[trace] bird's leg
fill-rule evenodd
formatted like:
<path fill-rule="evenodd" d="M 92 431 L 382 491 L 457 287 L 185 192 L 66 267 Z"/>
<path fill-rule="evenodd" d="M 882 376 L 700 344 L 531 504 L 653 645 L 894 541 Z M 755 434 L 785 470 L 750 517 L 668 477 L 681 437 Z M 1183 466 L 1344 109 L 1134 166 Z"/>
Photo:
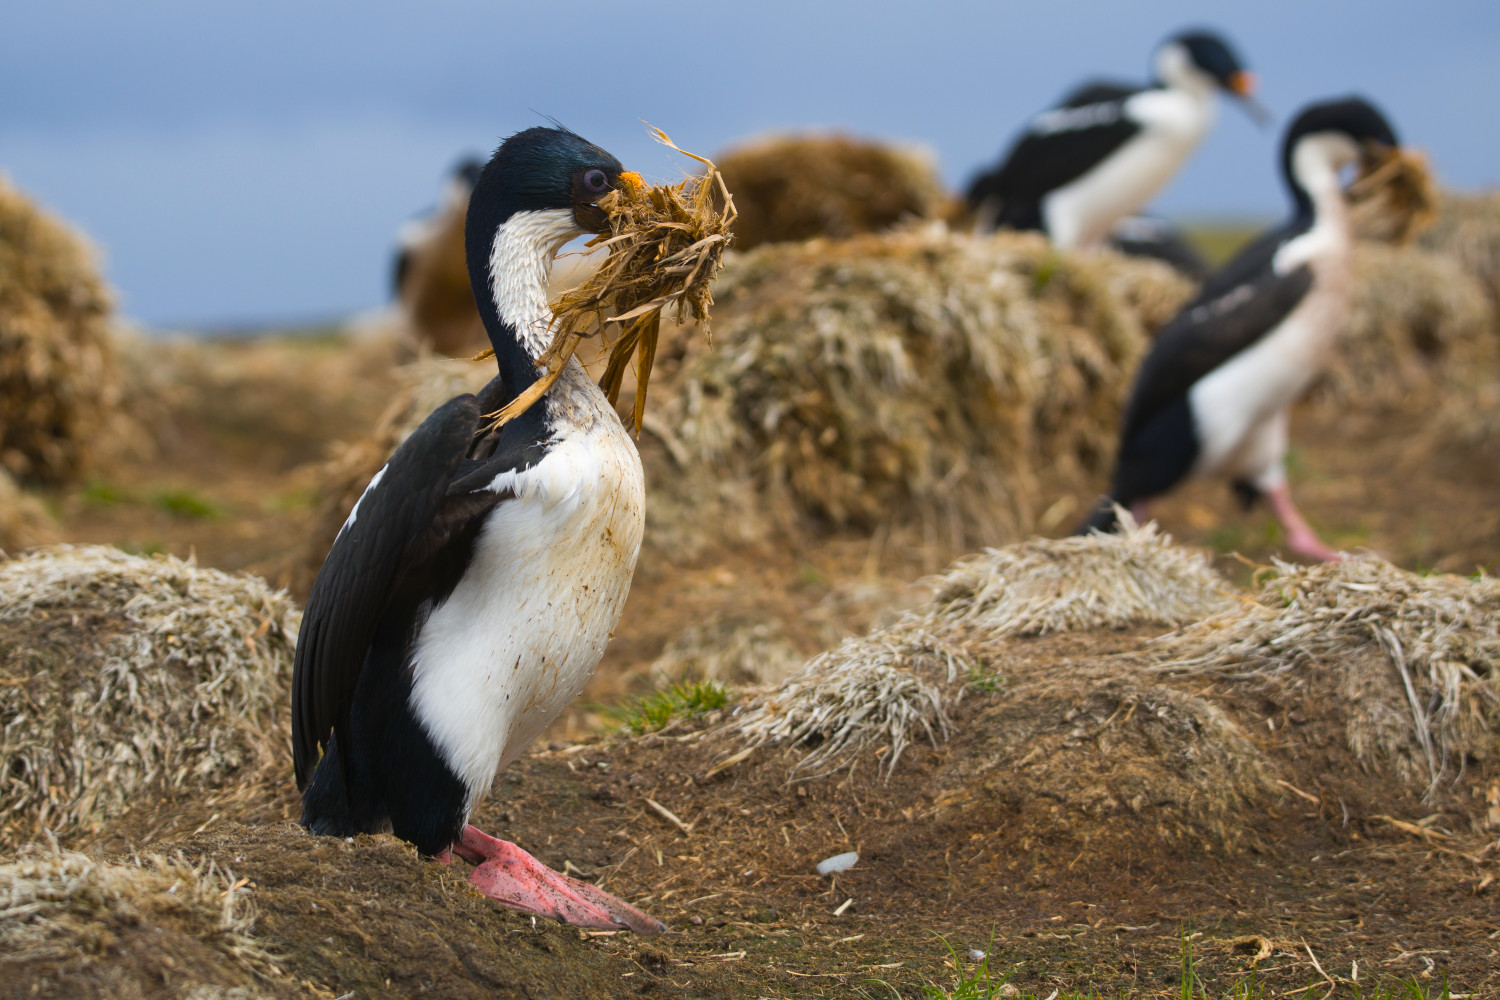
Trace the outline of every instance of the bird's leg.
<path fill-rule="evenodd" d="M 1305 519 L 1292 501 L 1287 484 L 1283 481 L 1266 490 L 1264 495 L 1273 513 L 1286 532 L 1288 545 L 1292 551 L 1305 557 L 1322 561 L 1333 561 L 1343 558 L 1341 554 L 1324 543 Z"/>
<path fill-rule="evenodd" d="M 1130 504 L 1129 509 L 1132 517 L 1138 526 L 1147 524 L 1150 519 L 1149 505 L 1147 501 L 1143 500 L 1139 500 Z"/>
<path fill-rule="evenodd" d="M 466 826 L 459 842 L 453 845 L 453 852 L 477 865 L 468 879 L 479 892 L 510 908 L 579 926 L 606 929 L 627 928 L 641 934 L 656 934 L 665 930 L 665 926 L 639 909 L 590 884 L 552 871 L 516 845 L 490 837 L 472 826 Z"/>

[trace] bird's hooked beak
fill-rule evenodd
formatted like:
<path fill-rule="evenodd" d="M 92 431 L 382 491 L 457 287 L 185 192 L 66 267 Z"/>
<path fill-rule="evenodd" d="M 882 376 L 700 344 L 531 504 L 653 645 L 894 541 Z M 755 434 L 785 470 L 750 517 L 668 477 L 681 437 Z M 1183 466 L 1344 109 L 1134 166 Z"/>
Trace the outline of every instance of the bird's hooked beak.
<path fill-rule="evenodd" d="M 1227 89 L 1238 99 L 1248 115 L 1261 127 L 1267 127 L 1271 122 L 1271 115 L 1254 97 L 1258 84 L 1258 80 L 1254 73 L 1244 70 L 1238 70 L 1227 79 Z"/>

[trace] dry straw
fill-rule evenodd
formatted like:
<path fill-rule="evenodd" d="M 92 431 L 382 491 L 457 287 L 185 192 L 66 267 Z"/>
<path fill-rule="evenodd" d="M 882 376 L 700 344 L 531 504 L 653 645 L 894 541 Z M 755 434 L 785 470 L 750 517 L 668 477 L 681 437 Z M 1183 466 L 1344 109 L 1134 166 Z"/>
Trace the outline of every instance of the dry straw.
<path fill-rule="evenodd" d="M 7 721 L 0 733 L 0 838 L 15 844 L 49 829 L 61 835 L 87 831 L 144 797 L 220 785 L 234 777 L 246 796 L 258 793 L 246 773 L 282 767 L 286 736 L 277 714 L 288 686 L 298 616 L 288 596 L 257 579 L 205 570 L 171 557 L 143 558 L 102 546 L 49 548 L 0 566 L 0 717 Z"/>
<path fill-rule="evenodd" d="M 882 746 L 881 769 L 889 776 L 906 747 L 922 736 L 934 743 L 950 735 L 951 711 L 969 682 L 999 655 L 1000 643 L 1013 636 L 1144 623 L 1179 624 L 1230 607 L 1234 602 L 1203 556 L 1177 549 L 1150 525 L 1114 534 L 1028 542 L 963 560 L 932 580 L 931 602 L 887 627 L 847 641 L 815 658 L 781 688 L 755 698 L 726 725 L 738 741 L 753 746 L 772 743 L 817 745 L 794 766 L 794 773 L 822 774 L 847 766 L 871 747 Z"/>
<path fill-rule="evenodd" d="M 186 970 L 170 953 L 190 938 L 230 959 L 247 974 L 244 979 L 276 973 L 272 957 L 252 937 L 255 914 L 245 882 L 210 862 L 192 865 L 182 858 L 144 857 L 125 863 L 109 863 L 84 855 L 29 845 L 11 862 L 0 865 L 0 968 L 34 962 L 65 963 L 108 959 L 124 938 L 133 937 L 145 926 L 155 932 L 145 953 L 132 958 L 155 968 L 135 972 L 170 980 L 173 972 L 180 978 Z"/>
<path fill-rule="evenodd" d="M 551 387 L 584 339 L 599 335 L 610 348 L 600 385 L 612 403 L 617 400 L 630 360 L 637 357 L 633 424 L 639 434 L 663 310 L 674 305 L 677 322 L 693 321 L 707 328 L 712 283 L 719 270 L 736 214 L 733 199 L 713 162 L 678 148 L 662 130 L 652 129 L 656 140 L 704 165 L 705 173 L 674 184 L 640 188 L 630 182 L 608 193 L 598 204 L 608 216 L 610 231 L 588 245 L 607 249 L 610 255 L 596 271 L 554 304 L 553 340 L 536 364 L 546 373 L 494 416 L 496 428 L 528 409 Z"/>
<path fill-rule="evenodd" d="M 1424 155 L 1415 150 L 1371 144 L 1366 167 L 1347 192 L 1354 205 L 1356 224 L 1363 234 L 1401 244 L 1409 242 L 1434 219 L 1438 198 L 1436 186 Z"/>
<path fill-rule="evenodd" d="M 108 327 L 112 301 L 99 275 L 91 248 L 65 225 L 40 209 L 0 176 L 0 466 L 21 478 L 56 484 L 73 480 L 82 472 L 90 456 L 90 445 L 118 411 L 119 390 Z"/>
<path fill-rule="evenodd" d="M 934 218 L 943 209 L 946 195 L 930 153 L 838 134 L 805 134 L 764 137 L 729 149 L 716 158 L 727 186 L 734 191 L 739 215 L 735 227 L 735 247 L 745 251 L 767 242 L 800 241 L 820 237 L 840 239 L 885 230 L 905 220 Z"/>
<path fill-rule="evenodd" d="M 1253 605 L 1213 617 L 1167 640 L 1165 671 L 1219 674 L 1239 678 L 1268 678 L 1287 683 L 1335 678 L 1338 702 L 1348 712 L 1348 743 L 1362 761 L 1390 764 L 1409 778 L 1421 774 L 1433 789 L 1449 768 L 1462 767 L 1466 754 L 1486 758 L 1495 751 L 1500 718 L 1500 580 L 1408 573 L 1370 554 L 1305 568 L 1279 563 Z"/>

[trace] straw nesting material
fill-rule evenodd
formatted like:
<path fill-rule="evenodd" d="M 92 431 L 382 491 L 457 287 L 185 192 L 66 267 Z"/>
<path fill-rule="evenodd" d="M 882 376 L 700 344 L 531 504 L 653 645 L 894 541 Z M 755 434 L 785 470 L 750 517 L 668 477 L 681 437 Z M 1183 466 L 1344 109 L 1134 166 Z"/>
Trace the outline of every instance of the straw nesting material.
<path fill-rule="evenodd" d="M 845 641 L 835 649 L 819 655 L 780 688 L 755 697 L 725 728 L 750 747 L 774 742 L 792 746 L 816 741 L 816 747 L 793 767 L 793 773 L 822 774 L 848 766 L 872 747 L 884 746 L 879 767 L 888 777 L 908 745 L 923 737 L 936 744 L 952 732 L 951 709 L 963 695 L 966 684 L 994 660 L 1008 637 L 1144 623 L 1177 624 L 1232 607 L 1235 602 L 1203 556 L 1177 549 L 1150 524 L 1117 534 L 1055 540 L 1039 539 L 962 560 L 930 581 L 934 595 L 926 606 L 907 613 L 892 625 Z"/>
<path fill-rule="evenodd" d="M 663 310 L 675 305 L 676 321 L 700 324 L 707 336 L 712 284 L 720 269 L 736 215 L 734 201 L 715 165 L 705 158 L 679 149 L 663 131 L 653 128 L 656 140 L 703 165 L 704 173 L 672 185 L 641 186 L 628 182 L 613 189 L 597 205 L 607 214 L 609 230 L 587 245 L 606 248 L 610 253 L 598 269 L 554 303 L 553 340 L 536 364 L 546 372 L 529 388 L 495 414 L 494 427 L 501 426 L 533 405 L 553 384 L 584 339 L 598 335 L 610 350 L 600 385 L 612 403 L 617 401 L 630 360 L 636 358 L 635 396 L 632 419 L 637 435 L 641 428 Z"/>
<path fill-rule="evenodd" d="M 60 529 L 52 515 L 39 499 L 23 491 L 8 473 L 0 468 L 0 553 L 15 554 L 36 546 L 53 543 L 59 540 Z"/>
<path fill-rule="evenodd" d="M 257 792 L 247 777 L 253 770 L 283 767 L 287 728 L 277 713 L 288 686 L 299 616 L 288 596 L 257 579 L 202 569 L 172 557 L 133 557 L 112 548 L 61 546 L 0 565 L 0 717 L 8 721 L 0 734 L 0 840 L 18 843 L 46 828 L 62 836 L 95 828 L 142 798 L 222 785 L 233 776 L 248 796 Z"/>
<path fill-rule="evenodd" d="M 1402 244 L 1409 242 L 1433 220 L 1438 200 L 1436 185 L 1424 154 L 1416 150 L 1372 144 L 1365 166 L 1347 192 L 1352 203 L 1355 226 L 1366 237 Z"/>
<path fill-rule="evenodd" d="M 1363 762 L 1389 765 L 1406 778 L 1424 777 L 1433 788 L 1443 776 L 1462 766 L 1466 755 L 1491 758 L 1500 745 L 1500 581 L 1486 577 L 1422 576 L 1396 567 L 1374 555 L 1363 555 L 1308 567 L 1278 563 L 1253 604 L 1209 618 L 1165 640 L 1162 671 L 1216 674 L 1240 678 L 1267 678 L 1290 684 L 1331 678 L 1336 680 L 1338 703 L 1348 711 L 1347 737 L 1350 748 Z"/>
<path fill-rule="evenodd" d="M 1108 464 L 1129 375 L 1147 345 L 1148 330 L 1116 289 L 1122 272 L 1158 275 L 1169 268 L 1156 262 L 1129 262 L 1113 254 L 1059 254 L 1038 234 L 957 235 L 938 226 L 843 241 L 766 245 L 735 259 L 720 280 L 714 348 L 683 347 L 659 388 L 664 398 L 646 427 L 664 443 L 673 465 L 655 474 L 648 453 L 648 502 L 672 515 L 655 519 L 682 535 L 703 537 L 727 523 L 715 486 L 734 481 L 741 495 L 757 496 L 758 514 L 794 528 L 800 519 L 868 531 L 887 522 L 919 527 L 951 551 L 1024 535 L 1059 489 L 1093 480 Z M 680 530 L 696 517 L 704 530 Z"/>
<path fill-rule="evenodd" d="M 88 463 L 93 440 L 118 412 L 119 390 L 108 326 L 113 303 L 98 273 L 93 251 L 84 240 L 0 177 L 0 466 L 19 478 L 59 484 L 77 479 Z"/>
<path fill-rule="evenodd" d="M 1130 524 L 1120 533 L 1097 533 L 1060 539 L 1037 539 L 960 560 L 934 580 L 933 604 L 942 607 L 944 622 L 996 636 L 1033 635 L 1150 623 L 1178 626 L 1233 607 L 1238 603 L 1226 581 L 1215 572 L 1203 552 L 1178 547 L 1152 523 L 1140 527 Z"/>
<path fill-rule="evenodd" d="M 65 981 L 84 966 L 92 967 L 91 984 L 113 995 L 142 995 L 141 988 L 169 981 L 186 990 L 207 956 L 222 990 L 227 970 L 220 960 L 227 957 L 238 989 L 220 995 L 260 996 L 240 991 L 252 987 L 258 977 L 274 974 L 273 958 L 253 939 L 255 912 L 246 883 L 212 862 L 189 864 L 184 858 L 145 857 L 117 863 L 33 845 L 0 867 L 0 968 L 15 976 L 34 976 L 44 971 Z M 34 963 L 47 963 L 46 970 L 28 968 Z"/>
<path fill-rule="evenodd" d="M 1393 246 L 1360 241 L 1353 250 L 1354 295 L 1348 327 L 1314 393 L 1315 400 L 1345 408 L 1374 409 L 1423 402 L 1436 393 L 1473 395 L 1477 381 L 1500 368 L 1500 340 L 1495 309 L 1480 283 L 1452 256 L 1413 246 Z"/>
<path fill-rule="evenodd" d="M 1448 191 L 1441 194 L 1434 223 L 1419 236 L 1419 245 L 1430 250 L 1450 255 L 1458 260 L 1466 270 L 1481 282 L 1493 302 L 1500 308 L 1500 191 L 1466 194 Z"/>
<path fill-rule="evenodd" d="M 946 195 L 932 155 L 927 151 L 834 133 L 766 136 L 731 148 L 717 158 L 727 186 L 734 191 L 739 215 L 735 227 L 737 249 L 748 250 L 767 242 L 800 241 L 821 237 L 840 239 L 887 229 L 903 221 L 935 218 L 944 208 Z"/>

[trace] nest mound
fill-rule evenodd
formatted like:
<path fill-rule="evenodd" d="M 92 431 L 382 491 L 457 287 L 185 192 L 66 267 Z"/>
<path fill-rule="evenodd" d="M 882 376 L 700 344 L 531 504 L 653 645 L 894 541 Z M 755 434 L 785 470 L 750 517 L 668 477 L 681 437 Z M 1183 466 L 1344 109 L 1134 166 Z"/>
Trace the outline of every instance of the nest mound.
<path fill-rule="evenodd" d="M 487 336 L 474 299 L 467 264 L 464 234 L 468 197 L 447 206 L 441 217 L 433 222 L 431 230 L 423 242 L 407 251 L 407 268 L 398 290 L 400 306 L 408 331 L 415 341 L 443 354 L 454 356 L 470 356 L 487 344 Z"/>
<path fill-rule="evenodd" d="M 839 769 L 872 745 L 883 744 L 882 767 L 888 775 L 906 746 L 919 734 L 935 742 L 951 731 L 950 711 L 971 683 L 988 684 L 987 665 L 1006 638 L 1140 624 L 1177 625 L 1223 610 L 1235 603 L 1205 557 L 1175 547 L 1150 524 L 1117 534 L 1029 541 L 962 560 L 929 581 L 933 594 L 927 605 L 904 614 L 895 624 L 849 640 L 815 658 L 780 689 L 763 695 L 735 717 L 729 728 L 753 747 L 769 742 L 817 742 L 817 749 L 797 763 L 797 770 Z"/>
<path fill-rule="evenodd" d="M 1348 747 L 1360 761 L 1435 788 L 1445 775 L 1461 772 L 1468 762 L 1497 760 L 1500 741 L 1500 580 L 1412 574 L 1370 554 L 1308 567 L 1279 563 L 1252 605 L 1208 619 L 1166 640 L 1170 658 L 1162 670 L 1266 681 L 1285 689 L 1325 690 L 1329 702 L 1340 706 L 1345 716 Z"/>
<path fill-rule="evenodd" d="M 1059 254 L 1036 234 L 999 234 L 992 238 L 950 233 L 940 226 L 844 241 L 768 245 L 734 260 L 719 281 L 714 345 L 708 349 L 679 338 L 659 364 L 676 368 L 659 377 L 660 404 L 644 425 L 661 441 L 665 456 L 644 449 L 654 523 L 647 542 L 681 557 L 723 537 L 726 525 L 747 538 L 804 520 L 867 531 L 898 520 L 958 550 L 1024 534 L 1034 522 L 1045 493 L 1039 475 L 1046 470 L 1052 492 L 1101 474 L 1112 455 L 1122 396 L 1151 331 L 1116 288 L 1150 283 L 1187 292 L 1186 283 L 1160 263 L 1131 261 L 1112 254 Z"/>
<path fill-rule="evenodd" d="M 64 483 L 76 479 L 89 460 L 90 443 L 118 411 L 119 391 L 108 326 L 112 305 L 88 243 L 0 178 L 0 466 L 19 477 L 49 483 Z"/>
<path fill-rule="evenodd" d="M 744 251 L 764 243 L 808 240 L 816 237 L 843 238 L 885 230 L 905 220 L 934 218 L 944 206 L 947 197 L 930 153 L 838 134 L 771 136 L 729 149 L 717 161 L 740 214 L 735 226 L 736 247 Z"/>
<path fill-rule="evenodd" d="M 236 782 L 233 794 L 257 795 L 251 772 L 285 770 L 286 726 L 277 715 L 289 683 L 298 616 L 287 595 L 254 578 L 231 576 L 168 557 L 142 558 L 101 546 L 49 548 L 0 566 L 0 716 L 8 720 L 0 739 L 0 838 L 15 845 L 48 828 L 60 836 L 85 834 L 144 799 Z"/>
<path fill-rule="evenodd" d="M 1356 245 L 1353 262 L 1355 292 L 1349 326 L 1318 389 L 1318 397 L 1339 407 L 1380 408 L 1423 400 L 1435 390 L 1460 390 L 1472 395 L 1476 379 L 1500 365 L 1500 342 L 1495 311 L 1481 284 L 1455 257 L 1425 249 L 1363 242 Z"/>
<path fill-rule="evenodd" d="M 0 553 L 14 553 L 59 541 L 59 526 L 44 504 L 35 497 L 25 493 L 8 473 L 0 469 Z"/>
<path fill-rule="evenodd" d="M 1468 195 L 1446 191 L 1440 198 L 1435 220 L 1418 238 L 1419 246 L 1455 257 L 1469 273 L 1481 283 L 1496 306 L 1500 309 L 1500 190 Z"/>
<path fill-rule="evenodd" d="M 80 854 L 28 847 L 14 860 L 0 866 L 0 968 L 11 983 L 31 981 L 33 996 L 46 983 L 50 995 L 95 998 L 152 996 L 175 979 L 180 990 L 192 984 L 192 992 L 163 991 L 160 995 L 251 1000 L 272 994 L 261 990 L 262 980 L 274 974 L 273 960 L 252 937 L 255 914 L 244 882 L 210 864 L 190 865 L 185 860 L 154 856 L 125 863 L 109 863 Z"/>

